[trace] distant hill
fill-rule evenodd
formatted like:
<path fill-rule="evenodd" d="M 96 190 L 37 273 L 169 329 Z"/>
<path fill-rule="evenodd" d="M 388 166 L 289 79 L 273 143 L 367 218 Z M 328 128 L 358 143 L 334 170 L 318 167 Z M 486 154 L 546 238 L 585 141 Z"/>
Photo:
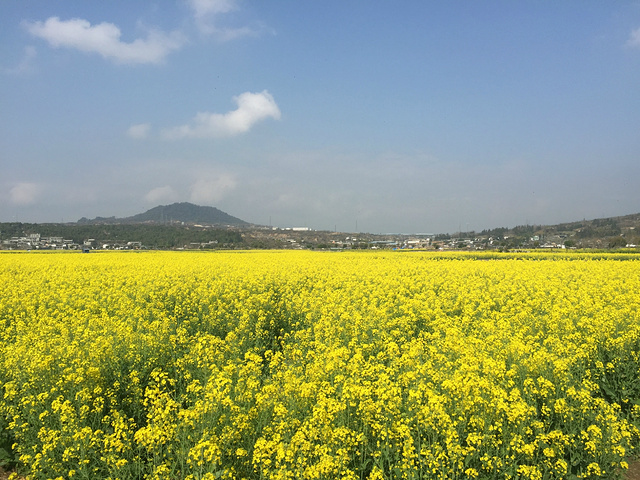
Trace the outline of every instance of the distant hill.
<path fill-rule="evenodd" d="M 162 249 L 183 248 L 221 249 L 238 248 L 332 248 L 336 245 L 354 245 L 343 248 L 364 248 L 375 243 L 375 248 L 395 248 L 398 244 L 411 239 L 412 235 L 357 233 L 358 242 L 348 241 L 352 234 L 332 231 L 274 229 L 248 223 L 212 207 L 205 207 L 187 203 L 177 203 L 150 209 L 144 213 L 125 218 L 99 217 L 92 220 L 85 218 L 73 223 L 47 223 L 35 224 L 14 222 L 0 223 L 0 249 L 54 248 L 50 245 L 73 244 L 81 246 L 88 241 L 95 246 L 109 245 L 113 248 L 126 247 L 132 242 L 137 242 L 148 248 Z M 455 249 L 493 249 L 506 250 L 524 248 L 635 249 L 640 251 L 640 213 L 629 215 L 571 222 L 553 225 L 523 225 L 506 228 L 435 235 L 431 248 Z"/>
<path fill-rule="evenodd" d="M 186 202 L 182 202 L 169 205 L 160 205 L 144 212 L 133 216 L 123 218 L 109 217 L 97 217 L 94 219 L 88 219 L 84 217 L 77 221 L 78 224 L 137 224 L 144 223 L 165 224 L 178 223 L 208 225 L 221 225 L 244 226 L 250 225 L 249 223 L 228 214 L 214 207 L 206 206 L 201 206 Z"/>
<path fill-rule="evenodd" d="M 512 245 L 522 245 L 527 244 L 527 239 L 538 238 L 538 240 L 528 243 L 548 243 L 571 245 L 583 248 L 619 248 L 628 245 L 640 245 L 640 213 L 629 215 L 571 222 L 552 225 L 523 225 L 512 228 L 498 228 L 482 231 L 478 235 L 485 237 L 494 237 L 508 239 Z"/>

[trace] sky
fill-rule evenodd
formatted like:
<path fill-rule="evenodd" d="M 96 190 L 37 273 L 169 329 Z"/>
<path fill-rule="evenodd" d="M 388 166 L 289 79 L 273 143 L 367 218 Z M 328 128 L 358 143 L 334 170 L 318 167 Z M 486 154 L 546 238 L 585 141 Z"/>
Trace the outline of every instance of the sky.
<path fill-rule="evenodd" d="M 443 233 L 572 221 L 640 213 L 640 1 L 426 1 L 169 0 L 155 1 L 9 0 L 0 2 L 0 222 L 73 222 L 83 217 L 110 216 L 125 217 L 179 201 L 211 206 L 249 222 L 262 225 L 373 233 Z"/>

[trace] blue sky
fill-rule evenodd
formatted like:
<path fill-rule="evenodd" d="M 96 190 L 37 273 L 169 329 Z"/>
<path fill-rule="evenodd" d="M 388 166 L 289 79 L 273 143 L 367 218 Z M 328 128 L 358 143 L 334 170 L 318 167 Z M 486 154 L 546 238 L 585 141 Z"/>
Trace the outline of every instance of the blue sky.
<path fill-rule="evenodd" d="M 449 1 L 331 1 L 167 0 L 155 2 L 0 1 L 0 221 L 44 222 L 75 221 L 82 217 L 134 215 L 160 204 L 184 201 L 213 206 L 251 223 L 344 231 L 440 233 L 529 224 L 550 223 L 640 213 L 640 1 Z"/>

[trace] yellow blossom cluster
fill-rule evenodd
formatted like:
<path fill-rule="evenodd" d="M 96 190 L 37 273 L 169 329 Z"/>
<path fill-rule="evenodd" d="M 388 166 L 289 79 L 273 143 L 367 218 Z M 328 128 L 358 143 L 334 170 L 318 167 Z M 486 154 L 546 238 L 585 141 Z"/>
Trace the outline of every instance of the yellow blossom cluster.
<path fill-rule="evenodd" d="M 0 253 L 0 456 L 29 478 L 136 479 L 556 479 L 616 478 L 626 467 L 625 459 L 640 440 L 640 258 L 633 255 L 562 253 L 503 254 L 284 251 L 278 252 L 182 252 Z"/>

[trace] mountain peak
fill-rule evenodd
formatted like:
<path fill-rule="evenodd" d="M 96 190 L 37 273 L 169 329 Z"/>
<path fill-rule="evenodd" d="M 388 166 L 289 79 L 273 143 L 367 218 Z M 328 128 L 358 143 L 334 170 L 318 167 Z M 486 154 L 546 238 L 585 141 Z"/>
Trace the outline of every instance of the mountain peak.
<path fill-rule="evenodd" d="M 168 205 L 160 205 L 150 209 L 143 213 L 124 218 L 108 217 L 110 218 L 98 217 L 92 220 L 84 218 L 80 219 L 77 223 L 173 223 L 177 222 L 189 224 L 216 225 L 223 225 L 244 226 L 249 225 L 249 223 L 228 214 L 214 207 L 208 206 L 201 206 L 186 202 L 178 202 Z"/>

